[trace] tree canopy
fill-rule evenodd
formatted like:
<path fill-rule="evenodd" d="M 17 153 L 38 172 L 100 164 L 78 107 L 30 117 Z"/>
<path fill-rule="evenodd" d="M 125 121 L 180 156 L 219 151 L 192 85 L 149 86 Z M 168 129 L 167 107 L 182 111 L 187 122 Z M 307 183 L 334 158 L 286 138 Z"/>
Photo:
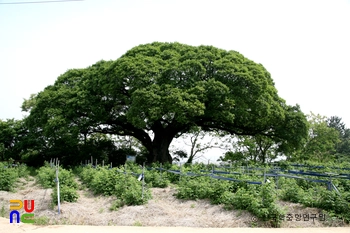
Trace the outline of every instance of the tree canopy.
<path fill-rule="evenodd" d="M 308 129 L 306 118 L 298 106 L 290 106 L 279 96 L 269 73 L 263 66 L 252 61 L 235 51 L 227 51 L 210 46 L 193 46 L 177 43 L 155 43 L 136 46 L 114 61 L 100 61 L 89 67 L 82 69 L 71 69 L 59 76 L 55 83 L 24 102 L 22 109 L 30 113 L 25 121 L 31 133 L 37 134 L 39 138 L 49 146 L 61 140 L 70 142 L 81 141 L 97 133 L 116 135 L 129 135 L 139 140 L 148 151 L 147 162 L 172 162 L 169 152 L 169 146 L 173 139 L 195 127 L 199 127 L 205 131 L 220 131 L 238 135 L 262 135 L 270 138 L 280 146 L 281 150 L 287 151 L 300 147 L 307 135 Z"/>

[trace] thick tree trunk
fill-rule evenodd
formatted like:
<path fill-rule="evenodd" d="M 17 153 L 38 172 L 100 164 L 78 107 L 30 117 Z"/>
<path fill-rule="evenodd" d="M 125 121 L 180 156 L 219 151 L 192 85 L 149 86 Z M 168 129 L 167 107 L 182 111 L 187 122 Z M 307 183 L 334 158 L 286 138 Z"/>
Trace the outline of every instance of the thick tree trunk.
<path fill-rule="evenodd" d="M 175 136 L 169 135 L 165 130 L 161 133 L 155 134 L 154 141 L 153 139 L 152 146 L 152 151 L 150 151 L 150 155 L 148 159 L 148 162 L 155 162 L 168 163 L 172 163 L 172 158 L 169 152 L 169 147 L 174 137 Z"/>

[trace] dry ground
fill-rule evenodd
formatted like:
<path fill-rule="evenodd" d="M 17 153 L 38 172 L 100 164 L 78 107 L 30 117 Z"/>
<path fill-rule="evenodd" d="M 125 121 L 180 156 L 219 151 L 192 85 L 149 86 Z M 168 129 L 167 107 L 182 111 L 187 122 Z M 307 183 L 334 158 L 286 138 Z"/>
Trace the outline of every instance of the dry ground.
<path fill-rule="evenodd" d="M 211 205 L 208 200 L 188 201 L 179 200 L 173 195 L 177 190 L 173 187 L 169 187 L 164 189 L 158 188 L 152 188 L 153 199 L 143 206 L 128 206 L 121 208 L 117 211 L 109 211 L 111 204 L 115 198 L 111 197 L 98 196 L 94 196 L 88 189 L 78 190 L 80 196 L 77 203 L 61 203 L 61 215 L 57 214 L 57 206 L 52 206 L 51 201 L 51 189 L 44 189 L 37 185 L 33 177 L 28 180 L 21 179 L 16 188 L 16 192 L 10 192 L 0 191 L 0 217 L 4 217 L 8 218 L 9 214 L 8 208 L 10 199 L 30 200 L 35 199 L 35 218 L 40 220 L 39 223 L 44 224 L 96 225 L 137 226 L 190 227 L 221 228 L 270 227 L 267 223 L 256 221 L 256 218 L 246 211 L 236 210 L 225 211 L 220 205 Z M 282 221 L 282 227 L 288 228 L 340 226 L 350 226 L 337 221 L 326 218 L 326 221 Z M 297 214 L 317 214 L 321 212 L 319 209 L 311 208 L 305 208 L 300 205 L 286 202 L 279 202 L 279 204 L 285 207 L 288 213 Z"/>

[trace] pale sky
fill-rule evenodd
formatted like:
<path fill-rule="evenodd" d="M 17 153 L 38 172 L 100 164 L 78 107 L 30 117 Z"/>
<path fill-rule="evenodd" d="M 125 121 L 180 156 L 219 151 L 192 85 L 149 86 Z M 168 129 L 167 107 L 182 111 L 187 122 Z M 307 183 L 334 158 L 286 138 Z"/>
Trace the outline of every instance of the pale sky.
<path fill-rule="evenodd" d="M 349 90 L 350 66 L 350 0 L 211 0 L 90 0 L 71 2 L 31 4 L 1 4 L 12 2 L 31 2 L 35 0 L 0 0 L 0 118 L 4 120 L 8 118 L 22 119 L 23 114 L 20 108 L 24 98 L 43 90 L 47 86 L 53 84 L 59 75 L 72 68 L 83 68 L 91 65 L 100 60 L 114 60 L 136 45 L 157 41 L 164 42 L 177 42 L 193 45 L 210 45 L 227 50 L 235 50 L 257 63 L 261 63 L 270 72 L 280 96 L 291 105 L 299 104 L 304 113 L 314 112 L 328 117 L 336 115 L 342 118 L 349 129 L 350 125 Z"/>

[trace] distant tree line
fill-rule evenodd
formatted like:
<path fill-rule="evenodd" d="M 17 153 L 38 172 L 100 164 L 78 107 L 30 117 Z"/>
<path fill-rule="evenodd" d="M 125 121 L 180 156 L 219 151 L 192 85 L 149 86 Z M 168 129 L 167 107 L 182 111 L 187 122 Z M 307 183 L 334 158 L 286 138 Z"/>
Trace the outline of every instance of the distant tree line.
<path fill-rule="evenodd" d="M 288 153 L 282 153 L 278 151 L 278 145 L 266 137 L 239 136 L 234 141 L 232 150 L 226 152 L 225 155 L 220 157 L 220 161 L 239 161 L 270 162 L 279 157 L 285 159 L 289 161 L 300 162 L 309 160 L 321 162 L 336 161 L 346 161 L 350 162 L 350 131 L 340 117 L 334 116 L 327 118 L 323 116 L 311 113 L 307 116 L 309 129 L 307 138 L 304 138 L 303 145 L 300 149 L 292 151 Z"/>

